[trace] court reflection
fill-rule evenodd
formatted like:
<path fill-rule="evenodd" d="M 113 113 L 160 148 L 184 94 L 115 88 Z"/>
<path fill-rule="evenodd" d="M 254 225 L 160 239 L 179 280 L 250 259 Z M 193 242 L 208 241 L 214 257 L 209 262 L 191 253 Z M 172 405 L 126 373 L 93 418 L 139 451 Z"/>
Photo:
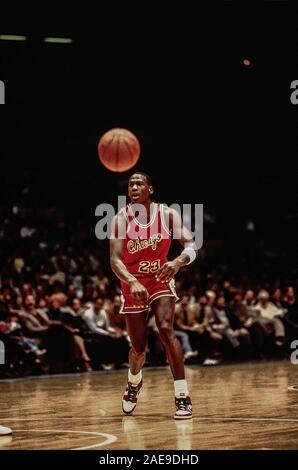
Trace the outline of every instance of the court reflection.
<path fill-rule="evenodd" d="M 128 449 L 132 450 L 153 449 L 156 447 L 155 435 L 159 434 L 159 444 L 163 441 L 167 444 L 167 448 L 170 448 L 180 450 L 192 450 L 193 420 L 176 420 L 172 419 L 171 422 L 166 424 L 158 422 L 130 416 L 127 416 L 122 419 L 122 429 L 127 443 Z"/>
<path fill-rule="evenodd" d="M 0 448 L 9 444 L 12 442 L 12 435 L 9 435 L 5 436 L 0 436 Z"/>
<path fill-rule="evenodd" d="M 146 449 L 145 441 L 144 436 L 142 432 L 141 427 L 138 423 L 137 417 L 129 416 L 125 416 L 122 420 L 122 428 L 126 438 L 129 451 L 130 450 L 137 450 Z"/>
<path fill-rule="evenodd" d="M 191 450 L 192 448 L 192 438 L 193 424 L 193 420 L 191 419 L 187 419 L 189 420 L 174 420 L 176 426 L 177 432 L 177 445 L 176 449 L 179 450 Z"/>

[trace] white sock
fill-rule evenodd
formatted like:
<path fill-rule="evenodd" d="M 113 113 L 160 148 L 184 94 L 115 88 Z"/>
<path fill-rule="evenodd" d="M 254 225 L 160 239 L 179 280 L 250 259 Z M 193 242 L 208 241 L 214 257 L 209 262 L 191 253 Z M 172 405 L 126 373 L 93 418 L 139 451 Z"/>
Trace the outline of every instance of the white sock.
<path fill-rule="evenodd" d="M 136 386 L 137 385 L 141 382 L 142 378 L 142 370 L 141 370 L 135 375 L 133 375 L 129 368 L 128 373 L 128 381 L 134 385 Z"/>
<path fill-rule="evenodd" d="M 189 394 L 187 382 L 185 379 L 181 379 L 183 380 L 175 380 L 174 382 L 175 396 L 176 398 L 183 397 L 187 397 Z"/>

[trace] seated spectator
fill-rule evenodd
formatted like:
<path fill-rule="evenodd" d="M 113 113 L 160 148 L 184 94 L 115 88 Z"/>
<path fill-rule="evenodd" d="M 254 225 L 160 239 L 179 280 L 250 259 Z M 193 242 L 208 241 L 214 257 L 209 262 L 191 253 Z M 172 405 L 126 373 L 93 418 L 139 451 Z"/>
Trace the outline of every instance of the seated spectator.
<path fill-rule="evenodd" d="M 34 295 L 28 293 L 24 300 L 24 309 L 20 313 L 20 318 L 22 325 L 22 327 L 29 337 L 37 337 L 48 331 L 49 327 L 52 323 L 49 318 L 43 310 L 37 309 L 35 308 L 36 302 Z"/>
<path fill-rule="evenodd" d="M 186 294 L 183 294 L 181 300 L 177 303 L 175 307 L 174 328 L 175 333 L 177 337 L 181 342 L 185 360 L 197 355 L 199 347 L 199 338 L 200 334 L 204 332 L 204 326 L 200 329 L 198 324 L 196 321 L 194 311 L 189 308 L 190 295 Z"/>
<path fill-rule="evenodd" d="M 188 333 L 177 328 L 182 328 L 186 326 L 187 328 L 187 325 L 183 324 L 178 318 L 178 323 L 174 320 L 175 325 L 175 329 L 174 329 L 176 337 L 177 337 L 181 344 L 183 355 L 184 353 L 184 361 L 186 361 L 194 357 L 198 356 L 198 350 L 193 351 L 190 341 Z M 175 314 L 176 316 L 177 312 L 176 310 Z M 188 332 L 192 331 L 194 330 L 188 330 L 190 331 Z"/>
<path fill-rule="evenodd" d="M 50 301 L 50 306 L 47 312 L 47 314 L 50 320 L 61 322 L 73 335 L 74 340 L 78 351 L 78 355 L 81 359 L 82 365 L 84 370 L 88 371 L 92 371 L 92 368 L 90 364 L 91 360 L 86 350 L 83 336 L 80 331 L 80 325 L 78 322 L 76 316 L 72 312 L 70 307 L 65 308 L 66 302 L 64 294 L 52 294 Z"/>
<path fill-rule="evenodd" d="M 71 307 L 72 305 L 72 310 L 75 316 L 80 317 L 82 317 L 86 309 L 86 307 L 83 307 L 82 304 L 81 300 L 78 298 L 76 297 L 72 299 Z"/>
<path fill-rule="evenodd" d="M 22 329 L 21 325 L 19 321 L 18 312 L 11 312 L 8 317 L 6 323 L 6 329 L 4 332 L 12 338 L 16 340 L 18 344 L 22 347 L 25 352 L 32 352 L 38 356 L 45 354 L 46 350 L 41 348 L 40 342 L 35 338 L 28 338 L 23 335 Z"/>
<path fill-rule="evenodd" d="M 232 328 L 231 314 L 226 304 L 224 296 L 219 296 L 216 301 L 216 304 L 213 310 L 214 314 L 214 320 L 212 328 L 220 334 L 226 337 L 232 348 L 238 348 L 240 345 L 240 339 L 241 337 L 245 338 L 245 342 L 248 344 L 250 341 L 250 336 L 248 330 L 242 326 L 238 322 L 236 329 Z M 236 323 L 235 320 L 234 318 L 234 323 Z"/>
<path fill-rule="evenodd" d="M 283 310 L 282 299 L 282 290 L 280 288 L 276 288 L 273 293 L 272 298 L 272 300 L 274 305 L 281 310 Z M 286 313 L 285 311 L 284 313 Z"/>
<path fill-rule="evenodd" d="M 275 345 L 279 347 L 283 346 L 285 342 L 285 328 L 281 320 L 281 316 L 283 315 L 283 310 L 276 307 L 273 303 L 269 301 L 270 297 L 269 293 L 265 290 L 261 290 L 258 295 L 258 302 L 256 305 L 256 309 L 260 314 L 255 318 L 269 335 L 273 331 L 275 338 Z"/>
<path fill-rule="evenodd" d="M 15 373 L 20 373 L 21 375 L 26 372 L 26 369 L 32 373 L 39 374 L 43 372 L 43 360 L 46 350 L 42 348 L 40 340 L 37 338 L 29 338 L 24 336 L 19 319 L 18 311 L 12 311 L 6 314 L 6 318 L 2 318 L 0 325 L 1 340 L 4 342 L 6 351 L 6 362 L 9 369 Z"/>
<path fill-rule="evenodd" d="M 78 344 L 71 329 L 67 328 L 60 320 L 51 320 L 45 312 L 35 308 L 36 300 L 33 295 L 27 295 L 24 304 L 25 309 L 20 312 L 20 320 L 25 334 L 30 338 L 40 338 L 44 347 L 47 351 L 46 355 L 46 359 L 50 366 L 50 371 L 54 371 L 65 370 L 73 367 L 78 355 Z M 52 309 L 59 309 L 59 304 L 53 304 Z M 60 318 L 58 314 L 56 318 Z"/>
<path fill-rule="evenodd" d="M 290 344 L 294 340 L 298 338 L 298 304 L 294 289 L 291 285 L 286 290 L 286 292 L 282 302 L 282 305 L 285 311 L 284 321 L 289 339 Z"/>
<path fill-rule="evenodd" d="M 241 293 L 239 292 L 234 295 L 234 298 L 230 305 L 232 315 L 234 315 L 230 318 L 232 327 L 236 330 L 238 329 L 245 328 L 249 332 L 252 348 L 249 352 L 251 353 L 254 359 L 259 359 L 264 357 L 263 353 L 264 345 L 264 333 L 263 329 L 256 320 L 256 309 L 251 306 L 247 306 L 246 302 L 243 298 Z"/>
<path fill-rule="evenodd" d="M 119 338 L 118 334 L 113 327 L 111 327 L 108 315 L 104 307 L 109 308 L 107 305 L 104 305 L 104 300 L 98 296 L 93 305 L 92 303 L 83 314 L 83 318 L 93 335 L 93 339 L 97 338 L 97 345 L 96 350 L 93 355 L 97 355 L 104 369 L 109 369 L 114 368 L 117 363 L 118 366 L 120 358 L 119 355 L 119 350 L 116 345 L 119 345 Z M 122 362 L 127 362 L 127 357 L 121 357 Z M 94 348 L 94 344 L 91 346 Z"/>
<path fill-rule="evenodd" d="M 212 324 L 214 320 L 213 311 L 213 307 L 216 297 L 215 292 L 210 290 L 206 294 L 199 297 L 198 302 L 188 306 L 188 311 L 190 315 L 193 330 L 199 335 L 199 345 L 198 360 L 204 364 L 202 365 L 218 365 L 222 360 L 222 354 L 221 347 L 222 335 L 219 334 L 212 329 Z M 194 318 L 195 323 L 192 322 Z"/>
<path fill-rule="evenodd" d="M 179 331 L 187 334 L 189 338 L 192 349 L 191 353 L 187 354 L 186 359 L 193 357 L 194 355 L 198 355 L 198 361 L 213 364 L 218 363 L 217 359 L 212 359 L 216 349 L 215 344 L 217 340 L 211 337 L 211 331 L 208 331 L 211 308 L 208 305 L 207 297 L 201 296 L 198 303 L 188 304 L 189 295 L 183 295 L 181 301 L 176 306 L 174 323 L 175 327 L 175 332 Z"/>
<path fill-rule="evenodd" d="M 109 321 L 108 316 L 103 307 L 104 305 L 104 298 L 98 297 L 93 304 L 89 304 L 88 308 L 84 311 L 83 318 L 85 322 L 86 322 L 88 326 L 90 331 L 100 335 L 109 337 L 111 332 L 109 331 L 110 325 Z"/>
<path fill-rule="evenodd" d="M 249 311 L 250 307 L 252 310 L 252 314 L 255 310 L 256 300 L 254 291 L 250 289 L 245 292 L 243 303 L 247 308 Z"/>

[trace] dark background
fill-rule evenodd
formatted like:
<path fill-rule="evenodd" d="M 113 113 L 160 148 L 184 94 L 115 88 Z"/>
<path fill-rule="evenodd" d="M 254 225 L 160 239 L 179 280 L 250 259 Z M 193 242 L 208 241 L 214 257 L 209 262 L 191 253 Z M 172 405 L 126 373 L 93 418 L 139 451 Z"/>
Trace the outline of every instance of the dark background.
<path fill-rule="evenodd" d="M 253 221 L 255 228 L 253 234 L 267 251 L 277 256 L 286 253 L 283 262 L 297 264 L 297 234 L 298 222 L 297 199 L 298 167 L 297 163 L 298 109 L 290 101 L 290 83 L 298 78 L 298 8 L 286 1 L 267 1 L 254 4 L 225 1 L 199 7 L 197 13 L 188 8 L 164 12 L 158 7 L 140 5 L 139 10 L 116 7 L 108 11 L 86 3 L 47 6 L 43 1 L 40 5 L 20 4 L 1 11 L 0 34 L 23 34 L 28 36 L 26 43 L 0 41 L 0 78 L 6 84 L 6 105 L 1 107 L 1 134 L 0 145 L 1 167 L 1 207 L 9 209 L 16 203 L 26 185 L 30 188 L 31 199 L 26 197 L 32 207 L 59 206 L 66 214 L 89 217 L 91 225 L 95 226 L 94 210 L 98 203 L 115 201 L 115 195 L 123 190 L 130 173 L 112 174 L 98 162 L 97 143 L 103 132 L 113 127 L 126 127 L 139 137 L 142 149 L 141 159 L 136 169 L 145 170 L 153 176 L 157 197 L 169 203 L 203 203 L 207 214 L 214 216 L 215 224 L 206 222 L 205 240 L 226 238 L 233 248 L 248 235 L 246 222 Z M 44 36 L 72 37 L 71 45 L 44 44 L 42 40 Z M 242 64 L 247 57 L 252 66 Z"/>

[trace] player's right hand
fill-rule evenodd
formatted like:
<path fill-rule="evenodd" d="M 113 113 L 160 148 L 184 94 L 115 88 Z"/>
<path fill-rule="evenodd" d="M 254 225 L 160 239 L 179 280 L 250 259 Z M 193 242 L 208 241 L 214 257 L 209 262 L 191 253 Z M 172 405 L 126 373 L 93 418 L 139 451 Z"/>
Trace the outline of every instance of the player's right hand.
<path fill-rule="evenodd" d="M 130 288 L 130 292 L 133 300 L 134 306 L 142 307 L 143 308 L 147 308 L 148 304 L 149 294 L 147 290 L 141 283 L 136 280 L 131 284 Z"/>

